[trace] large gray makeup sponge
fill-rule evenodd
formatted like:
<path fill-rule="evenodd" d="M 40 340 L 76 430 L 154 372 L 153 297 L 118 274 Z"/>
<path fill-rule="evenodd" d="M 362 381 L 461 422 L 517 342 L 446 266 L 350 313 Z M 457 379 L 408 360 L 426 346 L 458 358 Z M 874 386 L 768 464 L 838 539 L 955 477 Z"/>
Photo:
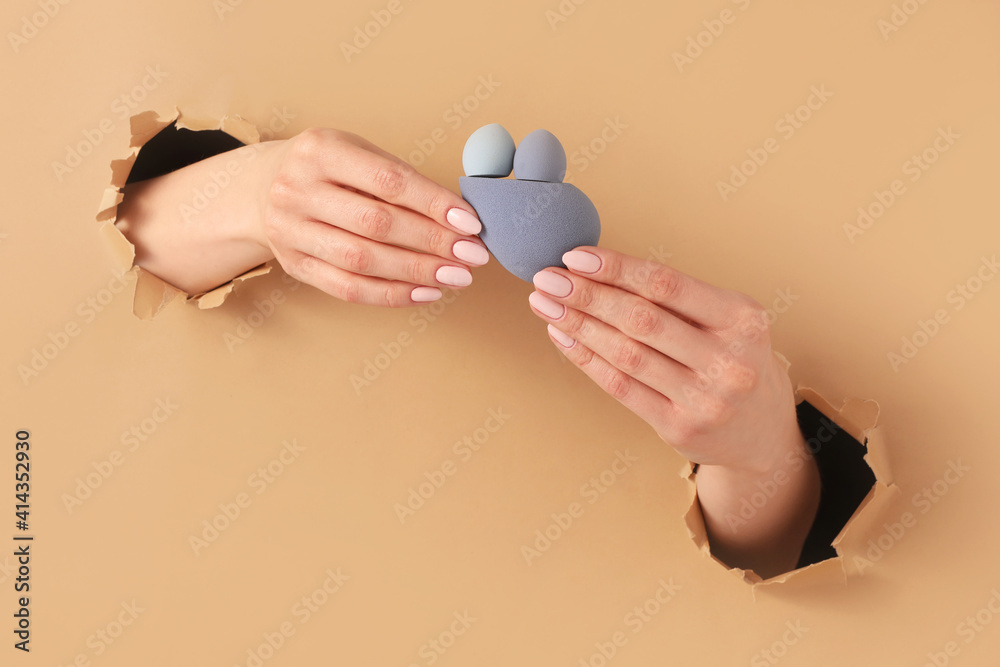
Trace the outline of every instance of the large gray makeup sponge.
<path fill-rule="evenodd" d="M 562 255 L 575 247 L 585 245 L 597 246 L 600 236 L 600 219 L 595 206 L 583 192 L 571 184 L 471 177 L 460 177 L 459 182 L 462 195 L 476 210 L 483 227 L 479 237 L 505 269 L 529 283 L 536 272 L 551 266 L 562 266 Z"/>
<path fill-rule="evenodd" d="M 482 127 L 475 131 L 466 142 L 463 152 L 463 168 L 467 176 L 502 178 L 510 175 L 513 167 L 515 155 L 515 143 L 508 131 L 499 124 L 494 123 Z"/>
<path fill-rule="evenodd" d="M 567 160 L 565 151 L 557 137 L 547 130 L 539 129 L 530 133 L 522 139 L 516 150 L 513 161 L 514 177 L 520 180 L 541 181 L 561 183 L 565 176 L 567 168 Z"/>

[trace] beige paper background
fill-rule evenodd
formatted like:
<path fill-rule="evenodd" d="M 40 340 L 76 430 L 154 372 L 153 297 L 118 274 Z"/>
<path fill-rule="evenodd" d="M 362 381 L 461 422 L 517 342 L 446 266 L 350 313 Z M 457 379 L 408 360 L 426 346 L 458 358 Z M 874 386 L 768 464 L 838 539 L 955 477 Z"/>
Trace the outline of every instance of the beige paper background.
<path fill-rule="evenodd" d="M 996 665 L 1000 624 L 986 605 L 999 587 L 995 412 L 1000 284 L 989 283 L 959 311 L 947 296 L 1000 248 L 996 186 L 1000 6 L 983 0 L 907 3 L 917 13 L 884 40 L 876 22 L 892 16 L 892 2 L 585 2 L 553 29 L 546 15 L 558 2 L 401 2 L 402 12 L 349 64 L 339 48 L 386 3 L 259 2 L 146 4 L 96 0 L 66 4 L 16 50 L 8 37 L 3 56 L 6 208 L 0 227 L 7 316 L 3 330 L 3 458 L 12 471 L 14 432 L 27 427 L 32 439 L 32 653 L 12 649 L 13 557 L 0 558 L 1 664 L 239 665 L 286 621 L 296 630 L 263 665 L 430 665 L 424 646 L 466 609 L 476 620 L 433 665 L 602 665 L 595 648 L 623 630 L 628 640 L 608 664 L 772 665 L 760 652 L 771 648 L 784 664 L 920 665 L 955 641 L 951 665 Z M 800 297 L 774 324 L 773 343 L 791 362 L 791 377 L 838 404 L 848 396 L 875 400 L 898 491 L 893 502 L 847 540 L 847 576 L 800 577 L 756 591 L 694 547 L 681 516 L 691 500 L 679 457 L 556 352 L 525 301 L 530 288 L 492 263 L 438 316 L 348 306 L 274 272 L 244 283 L 221 307 L 205 311 L 176 301 L 150 322 L 133 317 L 128 289 L 92 315 L 86 300 L 109 297 L 115 264 L 94 218 L 114 160 L 128 155 L 129 123 L 117 99 L 141 85 L 148 66 L 167 74 L 134 108 L 209 118 L 238 113 L 265 130 L 278 107 L 295 116 L 280 138 L 317 124 L 352 130 L 405 158 L 439 126 L 448 136 L 420 169 L 457 190 L 463 140 L 480 125 L 501 121 L 517 139 L 540 126 L 556 132 L 570 153 L 572 180 L 593 199 L 604 219 L 603 245 L 641 256 L 660 252 L 675 267 L 770 304 L 784 288 Z M 639 459 L 530 567 L 519 551 L 625 449 Z M 781 149 L 726 203 L 715 183 L 772 135 Z M 898 177 L 908 190 L 871 228 L 850 243 L 842 227 Z M 392 508 L 448 458 L 458 471 L 403 525 Z M 196 556 L 188 540 L 242 491 L 253 501 L 211 545 Z M 951 318 L 913 359 L 894 371 L 886 358 L 940 308 Z M 726 8 L 735 21 L 681 73 L 671 57 Z M 359 396 L 349 380 L 403 331 L 412 344 Z M 835 93 L 790 139 L 781 137 L 774 123 L 806 101 L 814 84 Z M 903 174 L 904 161 L 930 147 L 942 126 L 961 135 L 916 183 Z M 71 513 L 62 498 L 117 449 L 125 461 Z M 451 449 L 499 407 L 511 418 L 466 462 Z M 339 568 L 350 579 L 304 624 L 292 607 Z M 259 496 L 248 479 L 293 440 L 305 449 Z M 285 301 L 232 352 L 224 339 L 276 289 Z M 662 578 L 682 588 L 636 633 L 625 615 L 656 593 Z M 37 376 L 24 381 L 17 370 L 74 322 L 80 329 Z M 103 122 L 112 129 L 80 164 L 59 179 L 52 166 Z M 490 76 L 502 84 L 456 129 L 443 116 Z M 607 118 L 629 126 L 583 171 L 572 153 L 599 137 Z M 121 439 L 153 416 L 157 399 L 178 406 L 134 452 Z M 20 33 L 42 5 L 18 0 L 0 10 L 4 33 Z M 95 640 L 132 600 L 144 610 L 109 646 Z M 4 544 L 13 544 L 13 481 L 2 483 Z M 892 547 L 860 574 L 855 558 L 881 537 Z M 948 492 L 932 505 L 915 505 L 913 496 L 936 482 Z M 917 523 L 892 540 L 885 529 L 909 510 Z M 955 485 L 939 482 L 958 459 L 970 469 Z M 982 610 L 980 632 L 958 624 Z M 793 645 L 788 626 L 809 628 Z"/>

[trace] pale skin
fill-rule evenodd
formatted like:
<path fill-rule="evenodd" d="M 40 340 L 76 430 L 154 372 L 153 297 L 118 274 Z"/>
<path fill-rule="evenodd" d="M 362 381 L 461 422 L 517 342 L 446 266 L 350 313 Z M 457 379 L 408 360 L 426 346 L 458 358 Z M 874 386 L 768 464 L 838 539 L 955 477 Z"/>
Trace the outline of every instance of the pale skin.
<path fill-rule="evenodd" d="M 729 566 L 750 569 L 765 578 L 794 569 L 819 505 L 819 473 L 797 425 L 792 382 L 772 350 L 764 307 L 745 294 L 711 285 L 670 267 L 602 248 L 580 247 L 562 257 L 568 269 L 553 267 L 536 274 L 529 307 L 545 322 L 554 345 L 599 386 L 649 424 L 662 439 L 699 467 L 695 483 L 712 553 Z M 354 134 L 316 127 L 291 138 L 221 154 L 157 178 L 127 186 L 116 224 L 136 247 L 136 264 L 192 295 L 207 291 L 272 258 L 291 276 L 347 302 L 396 307 L 417 305 L 441 298 L 441 287 L 462 289 L 472 283 L 471 268 L 485 264 L 489 255 L 476 235 L 482 228 L 473 208 L 458 195 L 423 176 L 401 160 Z M 213 176 L 237 163 L 232 181 L 195 214 L 185 205 Z M 767 488 L 769 499 L 750 516 L 740 513 L 747 500 Z"/>

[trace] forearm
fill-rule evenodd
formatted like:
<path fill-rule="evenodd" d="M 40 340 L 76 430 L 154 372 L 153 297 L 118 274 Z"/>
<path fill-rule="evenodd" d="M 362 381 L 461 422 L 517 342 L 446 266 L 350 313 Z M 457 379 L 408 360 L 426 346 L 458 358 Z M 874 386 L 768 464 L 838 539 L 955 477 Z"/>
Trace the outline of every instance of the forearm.
<path fill-rule="evenodd" d="M 257 231 L 260 227 L 261 204 L 275 153 L 284 142 L 275 141 L 239 149 L 214 156 L 159 177 L 127 185 L 115 224 L 136 248 L 136 264 L 185 292 L 195 294 L 209 290 L 272 258 L 273 254 Z"/>
<path fill-rule="evenodd" d="M 818 468 L 795 421 L 782 431 L 775 434 L 776 442 L 773 459 L 755 469 L 735 469 L 722 466 L 700 465 L 697 474 L 697 491 L 712 553 L 729 566 L 752 570 L 765 579 L 796 568 L 803 545 L 815 518 L 820 498 L 820 478 Z"/>

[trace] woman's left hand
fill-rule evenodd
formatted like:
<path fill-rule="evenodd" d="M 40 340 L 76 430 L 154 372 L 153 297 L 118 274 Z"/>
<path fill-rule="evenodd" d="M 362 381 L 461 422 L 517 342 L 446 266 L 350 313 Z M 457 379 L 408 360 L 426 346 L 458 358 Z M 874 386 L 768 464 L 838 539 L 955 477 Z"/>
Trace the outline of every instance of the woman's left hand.
<path fill-rule="evenodd" d="M 737 558 L 790 539 L 779 567 L 794 563 L 818 505 L 818 474 L 798 427 L 793 387 L 784 367 L 771 350 L 768 311 L 746 294 L 710 285 L 668 266 L 598 247 L 581 247 L 563 255 L 567 269 L 549 267 L 534 276 L 536 291 L 528 297 L 533 310 L 549 324 L 549 335 L 564 354 L 602 388 L 652 426 L 658 435 L 689 460 L 699 463 L 698 488 L 714 554 L 725 553 L 731 545 Z M 727 519 L 757 483 L 794 475 L 756 519 L 751 530 L 727 525 Z M 752 557 L 739 566 L 768 571 L 778 566 Z"/>

